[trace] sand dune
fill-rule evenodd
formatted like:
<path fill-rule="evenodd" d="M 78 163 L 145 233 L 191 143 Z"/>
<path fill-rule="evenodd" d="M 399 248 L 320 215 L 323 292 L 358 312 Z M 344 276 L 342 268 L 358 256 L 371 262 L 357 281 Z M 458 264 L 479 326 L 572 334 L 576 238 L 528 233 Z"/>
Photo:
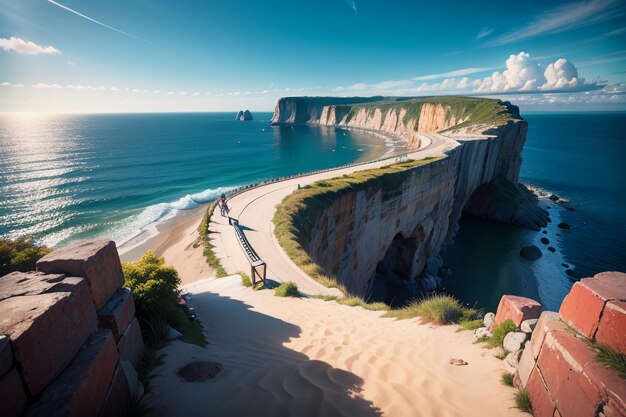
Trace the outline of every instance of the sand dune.
<path fill-rule="evenodd" d="M 473 337 L 470 332 L 455 333 L 456 326 L 436 326 L 420 324 L 418 320 L 397 321 L 381 317 L 380 313 L 313 299 L 278 298 L 269 290 L 255 292 L 242 286 L 236 276 L 220 279 L 207 279 L 188 284 L 185 289 L 192 293 L 192 302 L 203 322 L 209 343 L 205 349 L 178 341 L 169 344 L 161 351 L 167 355 L 164 364 L 155 370 L 154 388 L 148 397 L 158 415 L 213 416 L 512 416 L 524 415 L 513 408 L 513 390 L 500 384 L 501 361 L 493 357 L 494 352 L 473 344 Z M 220 362 L 225 368 L 213 380 L 206 382 L 182 382 L 175 372 L 187 363 L 199 360 Z M 461 358 L 468 362 L 468 366 L 452 366 L 449 358 Z"/>

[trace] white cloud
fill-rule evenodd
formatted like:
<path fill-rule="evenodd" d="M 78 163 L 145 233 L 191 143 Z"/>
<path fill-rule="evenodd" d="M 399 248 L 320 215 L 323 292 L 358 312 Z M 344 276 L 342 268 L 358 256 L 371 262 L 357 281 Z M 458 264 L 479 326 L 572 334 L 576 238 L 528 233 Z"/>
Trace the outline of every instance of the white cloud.
<path fill-rule="evenodd" d="M 181 92 L 180 93 L 181 96 L 186 96 L 187 94 L 187 92 L 185 91 Z"/>
<path fill-rule="evenodd" d="M 167 93 L 165 94 L 169 96 L 176 94 L 175 93 L 171 91 Z"/>
<path fill-rule="evenodd" d="M 615 18 L 623 13 L 623 0 L 592 0 L 562 5 L 552 9 L 534 18 L 527 26 L 497 38 L 487 43 L 487 46 L 495 46 L 507 44 L 541 35 L 561 32 L 572 29 L 589 25 L 593 23 L 603 22 Z"/>
<path fill-rule="evenodd" d="M 614 85 L 608 86 L 603 89 L 603 92 L 607 94 L 616 94 L 614 95 L 621 94 L 626 94 L 626 82 L 622 82 Z"/>
<path fill-rule="evenodd" d="M 199 92 L 195 92 L 194 91 L 193 96 L 197 96 L 201 94 Z"/>
<path fill-rule="evenodd" d="M 496 29 L 492 28 L 485 27 L 480 30 L 480 32 L 476 35 L 476 39 L 481 39 L 490 35 L 490 34 Z"/>
<path fill-rule="evenodd" d="M 544 73 L 546 82 L 542 87 L 542 89 L 549 89 L 547 90 L 573 88 L 577 87 L 579 83 L 578 72 L 575 66 L 570 62 L 562 58 L 556 61 L 556 62 L 549 64 Z"/>
<path fill-rule="evenodd" d="M 75 66 L 75 62 L 70 60 L 68 60 L 67 63 L 67 65 L 71 66 Z"/>
<path fill-rule="evenodd" d="M 152 93 L 155 94 L 161 94 L 161 91 L 159 90 L 153 90 Z"/>
<path fill-rule="evenodd" d="M 587 91 L 601 88 L 596 82 L 587 83 L 584 78 L 579 78 L 577 69 L 574 64 L 567 60 L 562 58 L 548 65 L 545 70 L 527 53 L 521 52 L 516 55 L 510 55 L 506 62 L 506 70 L 501 73 L 497 71 L 481 80 L 480 83 L 474 82 L 475 92 L 487 93 L 506 92 L 527 92 L 550 91 Z"/>
<path fill-rule="evenodd" d="M 59 50 L 52 46 L 43 47 L 31 41 L 26 41 L 20 38 L 11 36 L 9 39 L 5 38 L 0 38 L 0 47 L 6 51 L 13 51 L 19 54 L 35 55 L 42 54 L 58 54 L 62 53 Z"/>
<path fill-rule="evenodd" d="M 61 85 L 57 84 L 50 84 L 42 83 L 38 83 L 31 86 L 34 88 L 41 89 L 59 89 L 63 88 Z"/>
<path fill-rule="evenodd" d="M 479 67 L 475 68 L 473 67 L 471 68 L 466 68 L 448 72 L 443 73 L 426 75 L 413 78 L 413 80 L 418 81 L 424 81 L 437 79 L 441 78 L 463 76 L 487 71 L 495 69 L 492 67 Z"/>
<path fill-rule="evenodd" d="M 118 88 L 114 86 L 113 85 L 110 89 L 110 91 L 116 92 L 119 91 L 119 88 Z"/>
<path fill-rule="evenodd" d="M 22 84 L 15 84 L 8 82 L 2 82 L 1 84 L 0 82 L 0 86 L 5 87 L 12 87 L 21 88 L 25 86 Z"/>

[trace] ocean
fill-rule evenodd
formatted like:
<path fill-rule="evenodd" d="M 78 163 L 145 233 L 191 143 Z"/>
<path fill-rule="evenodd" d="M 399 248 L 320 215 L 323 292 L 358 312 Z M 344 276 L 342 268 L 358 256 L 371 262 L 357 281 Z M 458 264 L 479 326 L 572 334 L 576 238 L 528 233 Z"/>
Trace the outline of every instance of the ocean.
<path fill-rule="evenodd" d="M 29 236 L 46 245 L 55 246 L 73 239 L 103 236 L 114 238 L 119 245 L 144 230 L 156 231 L 155 225 L 168 219 L 181 211 L 195 208 L 216 198 L 224 190 L 262 180 L 337 166 L 360 160 L 375 159 L 392 150 L 392 145 L 369 133 L 336 129 L 331 127 L 269 127 L 272 113 L 254 113 L 254 121 L 235 121 L 235 113 L 176 113 L 168 114 L 28 115 L 0 114 L 0 237 L 16 238 L 22 236 Z"/>
<path fill-rule="evenodd" d="M 575 211 L 568 211 L 543 198 L 541 204 L 549 209 L 552 221 L 547 228 L 539 233 L 467 216 L 462 217 L 459 232 L 454 242 L 443 255 L 445 264 L 452 268 L 452 275 L 444 280 L 447 289 L 463 301 L 488 311 L 494 311 L 502 294 L 523 295 L 540 300 L 546 309 L 556 310 L 575 281 L 603 271 L 626 271 L 626 112 L 612 113 L 533 113 L 523 114 L 529 125 L 520 174 L 520 181 L 537 188 L 547 196 L 554 194 L 566 200 Z M 534 243 L 542 249 L 543 257 L 533 262 L 519 257 L 520 248 Z M 571 230 L 561 230 L 557 226 L 561 221 L 571 225 Z M 547 238 L 550 243 L 544 244 L 540 239 Z"/>
<path fill-rule="evenodd" d="M 43 244 L 55 246 L 72 239 L 106 236 L 114 239 L 120 244 L 139 234 L 148 236 L 156 231 L 155 226 L 181 212 L 211 201 L 224 190 L 262 180 L 336 166 L 356 161 L 373 159 L 394 151 L 393 144 L 383 142 L 380 137 L 366 132 L 342 130 L 329 127 L 269 127 L 270 113 L 254 113 L 255 121 L 236 122 L 234 113 L 175 113 L 168 114 L 32 115 L 0 115 L 0 237 L 32 236 Z M 444 281 L 446 289 L 468 304 L 493 312 L 502 294 L 526 295 L 538 299 L 549 309 L 556 309 L 576 279 L 606 270 L 626 270 L 626 113 L 533 113 L 524 115 L 530 125 L 524 150 L 520 181 L 565 199 L 576 211 L 567 211 L 546 199 L 541 204 L 550 207 L 552 222 L 545 231 L 535 232 L 464 216 L 454 243 L 443 253 L 445 263 L 453 272 Z M 541 246 L 543 257 L 534 263 L 519 257 L 519 249 L 529 243 Z M 555 226 L 562 221 L 570 223 L 571 230 L 560 230 Z"/>

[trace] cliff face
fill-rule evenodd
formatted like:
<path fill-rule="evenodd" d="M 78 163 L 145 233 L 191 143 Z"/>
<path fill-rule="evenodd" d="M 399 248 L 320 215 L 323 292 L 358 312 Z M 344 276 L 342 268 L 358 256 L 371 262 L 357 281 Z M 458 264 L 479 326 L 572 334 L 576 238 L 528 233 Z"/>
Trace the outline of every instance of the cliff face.
<path fill-rule="evenodd" d="M 282 98 L 276 110 L 294 112 L 274 115 L 274 121 L 306 119 L 308 123 L 362 128 L 395 136 L 406 141 L 408 148 L 419 148 L 421 133 L 446 131 L 444 137 L 451 149 L 443 159 L 417 168 L 391 191 L 375 186 L 342 195 L 317 212 L 313 226 L 307 236 L 299 237 L 311 258 L 328 273 L 336 277 L 350 292 L 373 300 L 389 302 L 416 295 L 419 291 L 435 289 L 441 281 L 437 276 L 442 263 L 439 254 L 443 247 L 452 240 L 458 228 L 457 223 L 463 210 L 491 219 L 536 229 L 546 224 L 547 213 L 534 205 L 533 197 L 517 184 L 527 127 L 514 106 L 494 100 L 463 98 L 432 98 L 397 102 L 347 104 L 323 104 L 320 112 L 301 117 L 309 108 Z"/>

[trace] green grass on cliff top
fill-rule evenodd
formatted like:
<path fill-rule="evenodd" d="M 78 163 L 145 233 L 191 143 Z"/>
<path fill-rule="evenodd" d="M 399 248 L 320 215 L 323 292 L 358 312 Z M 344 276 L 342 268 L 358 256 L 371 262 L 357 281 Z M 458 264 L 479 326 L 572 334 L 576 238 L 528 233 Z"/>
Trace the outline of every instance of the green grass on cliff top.
<path fill-rule="evenodd" d="M 385 98 L 379 101 L 354 104 L 341 104 L 336 106 L 338 114 L 348 114 L 348 122 L 362 109 L 366 109 L 371 116 L 377 108 L 382 111 L 383 123 L 387 113 L 390 109 L 407 110 L 402 122 L 406 123 L 413 119 L 419 119 L 422 107 L 426 104 L 440 104 L 447 107 L 446 115 L 447 121 L 453 117 L 457 119 L 468 119 L 464 122 L 459 124 L 447 130 L 470 126 L 476 124 L 489 124 L 497 126 L 511 121 L 522 120 L 516 108 L 508 106 L 500 100 L 496 99 L 456 96 L 437 96 L 433 97 L 404 98 Z"/>
<path fill-rule="evenodd" d="M 428 158 L 417 161 L 410 161 L 378 168 L 361 171 L 335 178 L 319 181 L 311 185 L 306 186 L 286 197 L 277 207 L 273 220 L 275 227 L 274 232 L 280 244 L 294 263 L 308 275 L 325 286 L 339 289 L 346 295 L 348 291 L 311 258 L 308 253 L 308 243 L 311 231 L 318 217 L 340 197 L 350 192 L 377 192 L 381 189 L 383 201 L 391 197 L 400 191 L 403 182 L 419 168 L 429 163 L 434 162 L 442 158 Z"/>

